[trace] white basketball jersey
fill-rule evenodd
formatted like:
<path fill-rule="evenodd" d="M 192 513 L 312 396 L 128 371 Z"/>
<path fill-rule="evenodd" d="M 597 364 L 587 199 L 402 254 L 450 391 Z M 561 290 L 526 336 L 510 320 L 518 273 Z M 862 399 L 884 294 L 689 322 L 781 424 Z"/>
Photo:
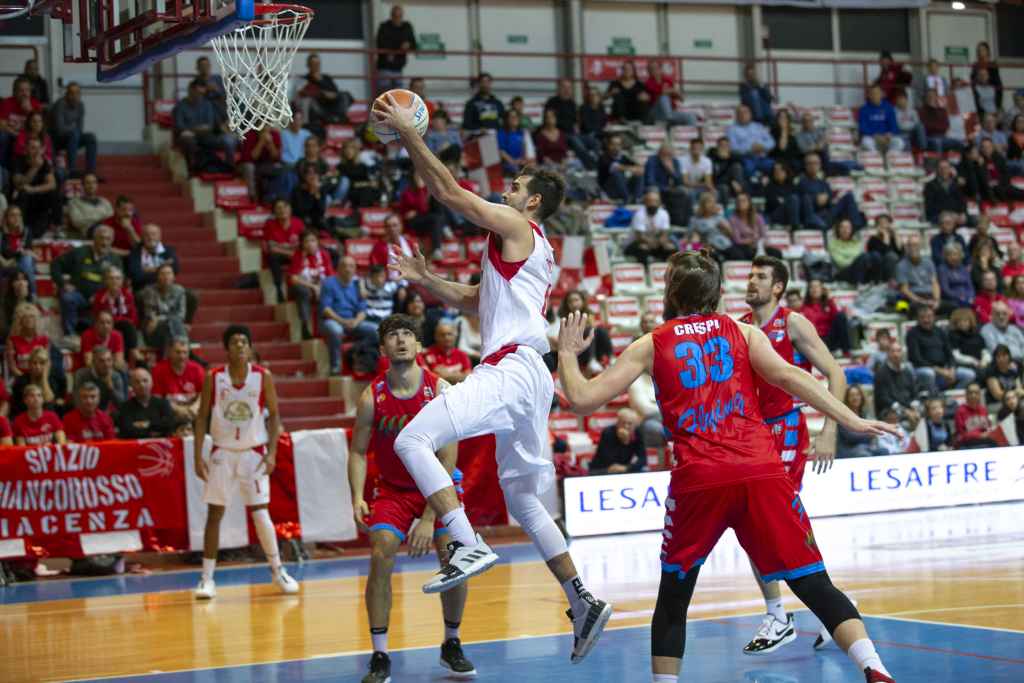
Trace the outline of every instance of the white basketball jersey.
<path fill-rule="evenodd" d="M 489 234 L 487 247 L 481 258 L 481 278 L 479 294 L 479 310 L 482 353 L 484 358 L 507 346 L 522 345 L 531 347 L 543 354 L 550 350 L 546 334 L 547 324 L 545 317 L 547 299 L 553 284 L 554 262 L 553 249 L 538 226 L 531 220 L 530 224 L 534 231 L 534 248 L 528 258 L 519 262 L 505 262 L 501 255 L 501 238 L 493 233 Z"/>
<path fill-rule="evenodd" d="M 245 382 L 240 386 L 233 385 L 226 365 L 213 370 L 211 417 L 210 433 L 215 447 L 242 451 L 254 449 L 266 445 L 269 439 L 264 417 L 263 369 L 259 366 L 249 364 Z"/>

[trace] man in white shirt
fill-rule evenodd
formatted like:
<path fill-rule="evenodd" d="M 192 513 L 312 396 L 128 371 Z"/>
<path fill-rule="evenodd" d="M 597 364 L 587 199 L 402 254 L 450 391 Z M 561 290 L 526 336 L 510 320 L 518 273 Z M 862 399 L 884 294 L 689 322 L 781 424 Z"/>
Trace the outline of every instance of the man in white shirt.
<path fill-rule="evenodd" d="M 689 154 L 678 159 L 682 168 L 683 186 L 689 191 L 693 201 L 697 203 L 701 194 L 707 191 L 714 191 L 712 162 L 704 153 L 704 144 L 701 139 L 695 138 L 689 142 Z"/>
<path fill-rule="evenodd" d="M 672 239 L 670 233 L 670 220 L 668 212 L 661 205 L 660 193 L 655 187 L 647 191 L 643 198 L 643 207 L 634 213 L 631 225 L 633 240 L 623 249 L 626 255 L 645 263 L 652 261 L 664 261 L 677 250 L 677 246 Z"/>

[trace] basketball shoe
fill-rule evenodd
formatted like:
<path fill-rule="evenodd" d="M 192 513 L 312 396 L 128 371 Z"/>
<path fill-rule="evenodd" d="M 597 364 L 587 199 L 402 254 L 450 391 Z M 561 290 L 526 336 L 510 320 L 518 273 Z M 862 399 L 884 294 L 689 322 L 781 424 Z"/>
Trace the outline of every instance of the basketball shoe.
<path fill-rule="evenodd" d="M 273 582 L 280 592 L 284 594 L 296 594 L 299 590 L 299 585 L 297 581 L 289 575 L 285 568 L 281 567 L 278 571 L 273 572 Z"/>
<path fill-rule="evenodd" d="M 612 607 L 605 602 L 594 598 L 588 591 L 581 595 L 582 603 L 587 609 L 578 615 L 574 615 L 571 608 L 565 612 L 573 625 L 574 635 L 574 642 L 571 657 L 571 663 L 576 664 L 583 660 L 595 646 L 612 614 Z"/>
<path fill-rule="evenodd" d="M 387 653 L 377 651 L 372 654 L 369 666 L 369 672 L 361 679 L 361 683 L 390 683 L 391 679 L 390 673 L 391 665 L 390 659 Z"/>
<path fill-rule="evenodd" d="M 210 579 L 201 578 L 197 587 L 194 592 L 194 597 L 198 600 L 208 600 L 213 599 L 216 595 L 216 590 L 214 580 Z"/>
<path fill-rule="evenodd" d="M 449 638 L 441 645 L 440 665 L 451 673 L 447 677 L 459 679 L 475 677 L 477 673 L 473 664 L 466 658 L 462 649 L 461 642 L 458 638 Z"/>
<path fill-rule="evenodd" d="M 470 546 L 466 546 L 456 541 L 448 543 L 449 563 L 438 571 L 421 589 L 426 593 L 435 593 L 447 591 L 460 585 L 470 578 L 491 568 L 499 558 L 484 541 L 478 533 L 476 537 L 477 544 Z"/>
<path fill-rule="evenodd" d="M 779 620 L 769 613 L 765 615 L 759 628 L 754 637 L 743 649 L 743 653 L 749 655 L 765 655 L 773 652 L 796 639 L 795 625 L 792 613 L 787 613 L 787 618 L 784 622 Z"/>
<path fill-rule="evenodd" d="M 895 679 L 890 676 L 881 673 L 869 667 L 864 670 L 866 681 L 866 683 L 895 683 Z"/>

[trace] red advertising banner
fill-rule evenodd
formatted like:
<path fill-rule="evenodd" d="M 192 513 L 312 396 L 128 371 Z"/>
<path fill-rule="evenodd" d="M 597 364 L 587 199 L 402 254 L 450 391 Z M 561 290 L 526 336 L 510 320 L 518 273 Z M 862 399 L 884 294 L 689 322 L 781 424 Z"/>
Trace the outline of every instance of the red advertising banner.
<path fill-rule="evenodd" d="M 74 557 L 106 551 L 106 547 L 124 549 L 158 549 L 168 547 L 187 547 L 187 518 L 182 446 L 180 440 L 155 440 L 136 442 L 109 442 L 5 448 L 0 451 L 0 544 L 5 550 L 0 555 L 52 555 Z"/>

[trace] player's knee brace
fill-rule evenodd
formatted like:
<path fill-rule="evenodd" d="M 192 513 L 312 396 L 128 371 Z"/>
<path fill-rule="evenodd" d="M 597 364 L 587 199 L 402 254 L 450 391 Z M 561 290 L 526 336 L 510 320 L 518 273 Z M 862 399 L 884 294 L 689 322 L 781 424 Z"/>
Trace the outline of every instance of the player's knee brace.
<path fill-rule="evenodd" d="M 822 571 L 794 580 L 787 580 L 787 584 L 796 596 L 813 612 L 830 634 L 834 632 L 835 628 L 840 624 L 850 619 L 860 619 L 861 617 L 857 609 L 845 594 L 833 585 L 827 573 Z"/>
<path fill-rule="evenodd" d="M 678 573 L 662 572 L 656 604 L 652 620 L 651 639 L 651 655 L 657 657 L 682 658 L 685 646 L 686 615 L 693 593 L 700 567 L 693 567 L 683 579 L 679 579 Z"/>
<path fill-rule="evenodd" d="M 568 552 L 568 547 L 561 532 L 536 494 L 536 486 L 532 478 L 526 477 L 521 481 L 514 479 L 501 484 L 509 511 L 532 541 L 546 561 Z"/>

